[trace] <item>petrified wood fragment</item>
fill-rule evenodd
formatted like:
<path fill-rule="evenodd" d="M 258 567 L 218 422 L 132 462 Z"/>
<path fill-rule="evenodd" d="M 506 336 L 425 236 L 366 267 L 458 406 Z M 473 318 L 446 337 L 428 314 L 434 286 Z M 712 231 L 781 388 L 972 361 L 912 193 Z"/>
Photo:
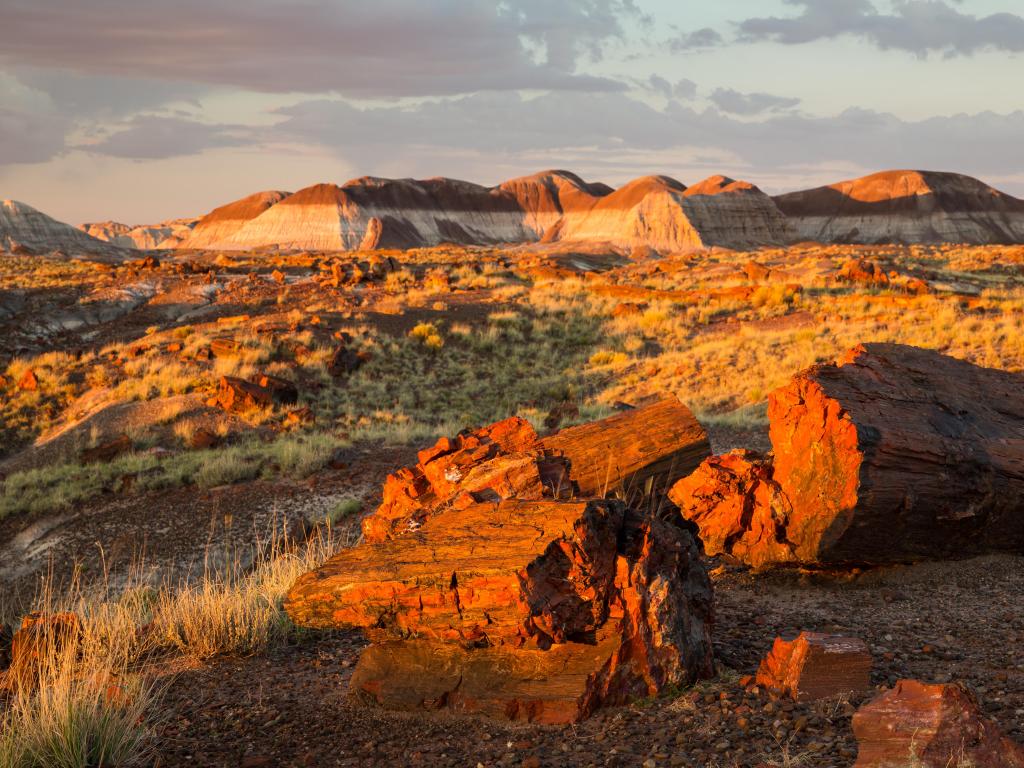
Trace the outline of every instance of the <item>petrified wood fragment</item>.
<path fill-rule="evenodd" d="M 946 768 L 963 765 L 978 768 L 1024 768 L 1024 748 L 1001 733 L 995 722 L 984 717 L 975 698 L 958 684 L 928 684 L 913 680 L 901 680 L 894 687 L 861 707 L 853 716 L 852 726 L 858 741 L 858 757 L 854 768 L 888 768 L 911 765 L 927 768 Z"/>
<path fill-rule="evenodd" d="M 777 636 L 770 652 L 761 662 L 756 677 L 757 685 L 780 691 L 798 701 L 814 700 L 850 693 L 859 693 L 870 689 L 870 675 L 872 660 L 865 643 L 861 639 L 811 632 L 801 632 L 797 638 L 789 641 Z"/>
<path fill-rule="evenodd" d="M 369 541 L 382 541 L 414 530 L 436 512 L 487 500 L 583 497 L 596 497 L 614 494 L 630 498 L 663 492 L 675 481 L 689 473 L 710 452 L 706 434 L 687 407 L 671 397 L 588 424 L 568 428 L 540 439 L 529 423 L 515 416 L 474 431 L 465 431 L 453 438 L 441 438 L 434 446 L 419 452 L 417 465 L 404 468 L 386 478 L 381 507 L 363 521 L 363 536 Z"/>
<path fill-rule="evenodd" d="M 749 459 L 758 469 L 739 468 L 724 474 L 717 489 L 703 482 L 734 460 L 720 457 L 701 468 L 699 476 L 679 483 L 671 494 L 686 516 L 699 524 L 708 554 L 727 552 L 757 566 L 775 563 L 883 563 L 995 550 L 1019 551 L 1024 543 L 1024 379 L 1020 375 L 976 366 L 929 350 L 894 344 L 867 344 L 856 347 L 836 364 L 817 365 L 797 375 L 790 384 L 770 393 L 768 411 L 773 454 L 770 477 L 765 463 Z M 750 491 L 754 474 L 769 492 Z M 737 522 L 736 509 L 745 509 Z"/>

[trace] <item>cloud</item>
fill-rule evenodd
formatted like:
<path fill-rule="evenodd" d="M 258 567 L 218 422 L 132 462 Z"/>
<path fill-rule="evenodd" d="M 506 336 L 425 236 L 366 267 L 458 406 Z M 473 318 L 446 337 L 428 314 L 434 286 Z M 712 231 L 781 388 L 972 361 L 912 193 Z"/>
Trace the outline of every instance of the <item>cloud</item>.
<path fill-rule="evenodd" d="M 724 44 L 724 40 L 721 34 L 713 28 L 705 27 L 682 35 L 669 41 L 669 47 L 674 52 L 683 52 L 711 48 Z"/>
<path fill-rule="evenodd" d="M 389 97 L 443 95 L 486 90 L 539 89 L 597 91 L 622 89 L 616 80 L 576 72 L 580 62 L 600 59 L 606 44 L 624 35 L 623 19 L 640 14 L 630 0 L 504 0 L 467 0 L 424 3 L 420 0 L 252 0 L 242 3 L 235 0 L 89 0 L 5 0 L 0 31 L 0 63 L 8 68 L 29 66 L 106 77 L 112 76 L 229 86 L 264 92 L 334 92 L 352 97 Z"/>
<path fill-rule="evenodd" d="M 727 113 L 746 116 L 789 109 L 798 105 L 802 101 L 798 98 L 783 97 L 764 93 L 742 93 L 732 89 L 717 88 L 709 98 L 719 109 Z"/>
<path fill-rule="evenodd" d="M 64 149 L 64 138 L 68 125 L 66 120 L 57 115 L 7 108 L 0 105 L 0 166 L 7 164 L 38 163 L 51 159 Z"/>
<path fill-rule="evenodd" d="M 853 108 L 830 117 L 814 117 L 795 112 L 769 113 L 759 119 L 737 119 L 714 109 L 698 111 L 672 100 L 661 110 L 622 94 L 553 94 L 527 99 L 515 94 L 485 94 L 426 102 L 414 107 L 359 108 L 340 100 L 307 101 L 279 111 L 284 120 L 266 132 L 260 140 L 323 146 L 374 174 L 461 173 L 475 179 L 494 181 L 494 167 L 528 169 L 527 161 L 561 166 L 574 157 L 584 168 L 605 163 L 608 157 L 651 156 L 650 171 L 674 172 L 664 158 L 704 154 L 716 159 L 733 158 L 729 167 L 708 167 L 707 173 L 719 171 L 753 176 L 827 163 L 870 170 L 898 167 L 915 167 L 1004 176 L 1024 171 L 1024 158 L 1019 151 L 1019 137 L 1024 134 L 1024 112 L 965 114 L 909 122 L 887 113 Z"/>
<path fill-rule="evenodd" d="M 947 56 L 970 55 L 985 49 L 1019 52 L 1024 51 L 1024 17 L 1009 12 L 980 16 L 961 12 L 944 0 L 894 0 L 892 13 L 880 13 L 869 0 L 785 0 L 790 4 L 802 8 L 800 15 L 789 17 L 765 17 L 748 19 L 738 23 L 740 39 L 746 41 L 773 41 L 785 44 L 798 44 L 847 35 L 860 37 L 885 50 L 903 50 L 921 57 L 936 51 Z"/>
<path fill-rule="evenodd" d="M 97 143 L 79 145 L 75 148 L 98 154 L 131 159 L 159 159 L 197 154 L 206 150 L 215 148 L 245 146 L 254 143 L 248 130 L 239 126 L 207 124 L 179 117 L 137 116 L 130 121 L 126 127 L 111 134 Z"/>

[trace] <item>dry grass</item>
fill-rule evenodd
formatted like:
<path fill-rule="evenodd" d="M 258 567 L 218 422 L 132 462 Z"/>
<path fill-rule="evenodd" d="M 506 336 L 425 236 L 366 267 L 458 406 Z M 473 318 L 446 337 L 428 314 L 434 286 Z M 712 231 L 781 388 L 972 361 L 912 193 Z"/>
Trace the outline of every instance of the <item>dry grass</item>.
<path fill-rule="evenodd" d="M 296 631 L 280 608 L 282 598 L 298 576 L 320 565 L 341 546 L 329 528 L 300 547 L 278 535 L 222 570 L 211 569 L 195 582 L 151 588 L 137 577 L 115 594 L 108 584 L 89 590 L 76 583 L 66 589 L 45 588 L 34 608 L 46 612 L 73 611 L 81 620 L 83 631 L 79 642 L 52 642 L 30 674 L 15 683 L 0 718 L 0 768 L 92 768 L 96 766 L 131 766 L 149 764 L 153 728 L 158 722 L 160 696 L 168 680 L 160 675 L 171 657 L 180 656 L 200 660 L 227 654 L 254 654 L 290 638 Z"/>

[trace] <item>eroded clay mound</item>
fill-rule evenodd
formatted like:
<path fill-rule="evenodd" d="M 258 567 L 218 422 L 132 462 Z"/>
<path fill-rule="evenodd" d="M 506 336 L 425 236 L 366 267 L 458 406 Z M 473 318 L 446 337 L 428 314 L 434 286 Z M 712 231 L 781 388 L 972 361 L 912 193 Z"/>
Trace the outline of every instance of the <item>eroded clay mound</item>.
<path fill-rule="evenodd" d="M 56 220 L 24 203 L 12 200 L 5 200 L 0 203 L 0 249 L 14 252 L 25 251 L 40 253 L 57 250 L 67 253 L 107 254 L 118 252 L 110 244 L 93 237 L 74 227 Z"/>
<path fill-rule="evenodd" d="M 1010 244 L 1024 241 L 1024 201 L 1001 192 L 972 177 L 954 173 L 908 170 L 882 172 L 817 188 L 776 196 L 775 202 L 804 239 L 840 243 L 933 243 Z"/>

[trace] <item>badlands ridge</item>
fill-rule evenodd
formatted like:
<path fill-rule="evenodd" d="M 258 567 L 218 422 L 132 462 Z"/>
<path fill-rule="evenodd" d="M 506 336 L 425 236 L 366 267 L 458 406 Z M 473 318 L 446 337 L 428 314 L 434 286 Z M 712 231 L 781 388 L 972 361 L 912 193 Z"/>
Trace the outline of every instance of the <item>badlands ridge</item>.
<path fill-rule="evenodd" d="M 447 243 L 466 245 L 551 243 L 601 243 L 618 249 L 649 248 L 661 252 L 684 252 L 720 247 L 742 250 L 809 240 L 830 243 L 931 243 L 1008 244 L 1024 242 L 1024 202 L 965 175 L 926 171 L 887 171 L 822 187 L 771 197 L 750 183 L 715 175 L 689 187 L 672 178 L 660 175 L 640 177 L 616 189 L 600 183 L 588 183 L 569 171 L 553 170 L 513 179 L 492 188 L 442 177 L 423 180 L 364 177 L 342 184 L 321 183 L 295 192 L 263 191 L 224 205 L 202 217 L 134 227 L 114 222 L 84 224 L 77 230 L 19 202 L 5 201 L 0 212 L 0 247 L 33 251 L 108 252 L 111 248 L 220 250 L 289 249 L 336 251 L 424 247 Z"/>

